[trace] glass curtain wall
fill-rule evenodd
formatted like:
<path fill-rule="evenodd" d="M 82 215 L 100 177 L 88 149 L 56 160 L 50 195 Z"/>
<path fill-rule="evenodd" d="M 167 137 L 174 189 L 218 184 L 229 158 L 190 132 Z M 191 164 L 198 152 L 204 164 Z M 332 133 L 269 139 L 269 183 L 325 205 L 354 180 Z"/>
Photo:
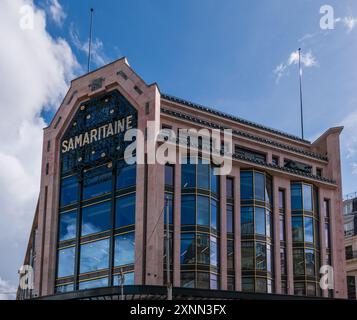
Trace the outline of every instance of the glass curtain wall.
<path fill-rule="evenodd" d="M 317 188 L 310 184 L 299 182 L 293 182 L 291 186 L 292 238 L 293 244 L 293 261 L 294 283 L 294 294 L 299 295 L 318 296 L 321 294 L 318 281 L 319 277 L 320 256 L 319 233 L 319 218 L 318 205 Z"/>
<path fill-rule="evenodd" d="M 246 292 L 255 292 L 272 293 L 273 289 L 274 273 L 272 259 L 273 245 L 272 203 L 272 178 L 266 173 L 254 170 L 241 170 L 240 174 L 241 198 L 241 250 L 242 272 L 242 290 Z"/>
<path fill-rule="evenodd" d="M 219 200 L 219 176 L 214 174 L 214 166 L 204 163 L 200 158 L 197 164 L 182 164 L 181 169 L 181 235 L 180 254 L 181 276 L 181 286 L 185 287 L 211 289 L 219 289 Z"/>
<path fill-rule="evenodd" d="M 134 278 L 135 240 L 135 214 L 136 166 L 127 164 L 123 158 L 114 163 L 110 162 L 93 168 L 82 169 L 79 173 L 61 178 L 58 241 L 58 250 L 56 288 L 56 293 L 115 285 L 119 285 L 119 273 L 123 270 L 125 277 L 125 284 L 133 284 Z"/>

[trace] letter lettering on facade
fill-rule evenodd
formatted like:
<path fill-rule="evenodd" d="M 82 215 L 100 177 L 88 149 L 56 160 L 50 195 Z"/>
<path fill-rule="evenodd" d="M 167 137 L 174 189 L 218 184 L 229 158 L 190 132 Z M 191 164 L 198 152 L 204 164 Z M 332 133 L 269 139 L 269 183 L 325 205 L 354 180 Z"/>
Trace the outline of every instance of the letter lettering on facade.
<path fill-rule="evenodd" d="M 110 124 L 109 122 L 107 132 L 107 137 L 112 136 L 114 134 L 113 130 L 113 126 L 111 122 Z"/>
<path fill-rule="evenodd" d="M 132 128 L 132 115 L 129 115 L 126 119 L 127 124 L 126 127 L 127 130 Z"/>
<path fill-rule="evenodd" d="M 62 143 L 62 153 L 66 153 L 68 150 L 68 141 L 66 140 L 65 139 Z"/>
<path fill-rule="evenodd" d="M 78 147 L 82 147 L 83 139 L 83 134 L 79 134 L 81 135 L 75 137 L 75 149 Z"/>
<path fill-rule="evenodd" d="M 82 146 L 86 146 L 84 145 L 89 144 L 89 140 L 90 142 L 89 137 L 89 136 L 88 132 L 85 132 L 83 140 L 83 142 Z"/>
<path fill-rule="evenodd" d="M 125 119 L 121 119 L 117 121 L 118 125 L 118 133 L 121 132 L 123 132 L 125 129 Z"/>
<path fill-rule="evenodd" d="M 92 129 L 90 132 L 90 143 L 94 142 L 92 141 L 97 141 L 97 129 Z"/>
<path fill-rule="evenodd" d="M 74 150 L 74 143 L 73 138 L 70 138 L 68 144 L 68 151 L 73 150 Z"/>

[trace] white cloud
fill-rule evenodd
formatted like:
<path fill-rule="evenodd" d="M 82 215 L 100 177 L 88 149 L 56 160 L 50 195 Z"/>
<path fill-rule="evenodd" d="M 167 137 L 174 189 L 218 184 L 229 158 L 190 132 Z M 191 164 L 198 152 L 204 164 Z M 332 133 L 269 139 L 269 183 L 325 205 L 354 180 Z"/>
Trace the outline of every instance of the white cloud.
<path fill-rule="evenodd" d="M 357 163 L 352 163 L 351 167 L 352 165 L 352 174 L 357 175 Z"/>
<path fill-rule="evenodd" d="M 103 43 L 99 38 L 95 38 L 92 42 L 91 53 L 91 61 L 96 67 L 100 67 L 110 62 L 110 60 L 106 55 L 104 52 L 104 47 Z M 85 42 L 81 41 L 78 30 L 76 30 L 75 26 L 71 23 L 70 30 L 70 34 L 71 40 L 73 44 L 77 49 L 78 50 L 88 55 L 89 45 L 89 40 L 83 41 Z"/>
<path fill-rule="evenodd" d="M 9 285 L 16 286 L 18 279 L 17 271 L 22 262 L 33 218 L 39 190 L 43 127 L 47 126 L 41 115 L 42 108 L 53 108 L 58 107 L 68 87 L 69 80 L 73 78 L 79 66 L 68 43 L 63 39 L 54 39 L 46 32 L 46 16 L 44 11 L 36 8 L 31 0 L 5 0 L 0 3 L 0 37 L 4 45 L 0 51 L 0 201 L 1 205 L 0 216 L 0 250 L 1 254 L 0 277 L 7 280 Z M 20 9 L 25 5 L 30 5 L 34 10 L 34 28 L 30 30 L 24 30 L 19 27 L 19 22 L 21 18 Z"/>
<path fill-rule="evenodd" d="M 347 28 L 348 32 L 351 32 L 357 24 L 357 18 L 355 18 L 350 16 L 348 17 L 344 17 L 342 20 L 345 27 Z"/>
<path fill-rule="evenodd" d="M 14 300 L 16 297 L 16 290 L 15 286 L 11 285 L 9 282 L 4 280 L 0 277 L 0 300 Z"/>
<path fill-rule="evenodd" d="M 66 17 L 66 14 L 63 9 L 61 5 L 58 1 L 59 0 L 49 0 L 49 4 L 48 2 L 49 8 L 49 12 L 51 17 L 56 24 L 61 26 Z"/>
<path fill-rule="evenodd" d="M 284 62 L 280 64 L 274 69 L 274 73 L 276 76 L 276 82 L 278 83 L 280 79 L 283 75 L 287 73 L 288 69 L 291 65 L 295 65 L 298 64 L 299 60 L 299 55 L 298 51 L 295 51 L 291 52 L 286 62 Z M 306 52 L 308 53 L 301 53 L 301 64 L 302 66 L 307 68 L 315 66 L 318 64 L 315 56 L 313 55 L 311 51 Z"/>
<path fill-rule="evenodd" d="M 345 156 L 347 160 L 350 160 L 357 156 L 357 111 L 354 111 L 346 116 L 341 122 L 341 125 L 345 127 L 342 133 L 342 146 L 344 149 Z"/>

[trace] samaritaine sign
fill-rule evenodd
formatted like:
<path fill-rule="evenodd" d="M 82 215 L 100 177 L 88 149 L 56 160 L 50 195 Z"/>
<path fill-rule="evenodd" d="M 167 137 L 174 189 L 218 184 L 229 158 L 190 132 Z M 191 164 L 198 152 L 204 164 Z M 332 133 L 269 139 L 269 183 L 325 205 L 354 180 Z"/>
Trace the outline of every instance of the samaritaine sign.
<path fill-rule="evenodd" d="M 125 141 L 124 136 L 128 130 L 137 128 L 137 111 L 122 94 L 115 90 L 82 103 L 79 107 L 73 119 L 67 129 L 61 141 L 61 154 L 62 174 L 74 173 L 83 166 L 86 167 L 103 162 L 114 160 L 123 157 L 125 149 L 132 141 Z"/>
<path fill-rule="evenodd" d="M 62 141 L 62 153 L 65 153 L 75 149 L 80 148 L 97 141 L 111 137 L 120 133 L 124 133 L 128 130 L 133 128 L 133 114 L 126 117 L 109 123 L 108 123 L 96 128 L 90 130 L 70 138 Z"/>

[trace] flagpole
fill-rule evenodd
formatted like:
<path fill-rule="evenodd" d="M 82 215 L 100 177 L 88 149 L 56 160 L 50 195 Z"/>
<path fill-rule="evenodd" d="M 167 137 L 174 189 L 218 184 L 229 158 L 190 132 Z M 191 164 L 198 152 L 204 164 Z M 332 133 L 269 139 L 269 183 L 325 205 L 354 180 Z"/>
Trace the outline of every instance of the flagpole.
<path fill-rule="evenodd" d="M 88 47 L 89 45 L 88 52 L 88 66 L 87 71 L 89 74 L 90 70 L 90 65 L 91 55 L 92 39 L 92 31 L 93 17 L 93 13 L 94 9 L 92 7 L 90 10 L 90 23 L 89 38 L 89 42 Z"/>
<path fill-rule="evenodd" d="M 303 140 L 304 138 L 304 132 L 303 115 L 303 103 L 302 86 L 302 77 L 301 60 L 301 48 L 298 49 L 299 55 L 299 78 L 300 96 L 300 104 L 301 128 L 301 134 Z"/>

